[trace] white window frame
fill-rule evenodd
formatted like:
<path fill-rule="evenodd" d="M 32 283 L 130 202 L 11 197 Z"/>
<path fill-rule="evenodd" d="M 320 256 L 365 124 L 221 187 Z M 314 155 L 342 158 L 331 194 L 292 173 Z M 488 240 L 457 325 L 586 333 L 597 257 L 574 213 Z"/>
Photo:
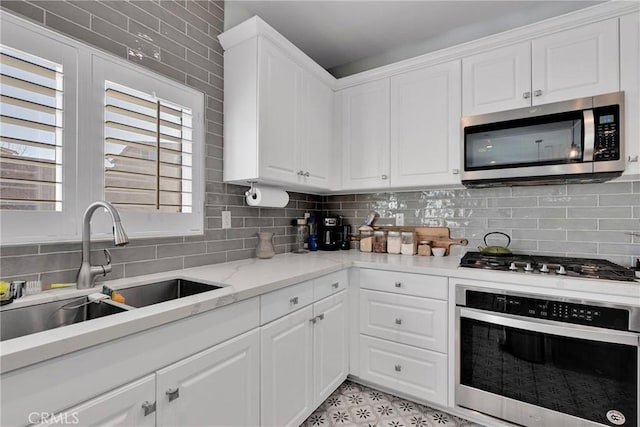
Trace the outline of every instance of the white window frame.
<path fill-rule="evenodd" d="M 193 114 L 193 205 L 191 213 L 177 213 L 119 210 L 123 225 L 128 235 L 133 238 L 198 235 L 204 232 L 204 161 L 205 145 L 204 94 L 123 59 L 90 47 L 80 42 L 3 11 L 0 15 L 1 33 L 0 43 L 63 65 L 64 74 L 63 183 L 63 212 L 0 210 L 0 244 L 9 244 L 78 241 L 81 237 L 82 214 L 91 202 L 104 199 L 104 79 L 147 93 L 154 93 L 159 97 L 191 109 Z M 112 236 L 110 218 L 99 209 L 91 222 L 93 239 L 108 239 Z"/>
<path fill-rule="evenodd" d="M 80 123 L 80 142 L 86 134 L 91 141 L 97 140 L 100 144 L 91 144 L 81 148 L 80 158 L 91 158 L 91 166 L 86 175 L 91 177 L 91 194 L 100 194 L 104 200 L 104 112 L 105 82 L 108 81 L 140 91 L 191 109 L 193 118 L 193 185 L 192 194 L 193 200 L 192 213 L 174 213 L 128 210 L 119 209 L 123 224 L 128 233 L 136 237 L 203 234 L 203 224 L 204 188 L 202 179 L 204 172 L 204 132 L 203 125 L 196 125 L 203 122 L 204 97 L 202 93 L 151 73 L 144 73 L 135 65 L 112 60 L 106 55 L 93 53 L 91 61 L 91 97 L 100 102 L 99 114 L 92 113 L 90 119 Z M 111 223 L 105 214 L 103 220 L 93 226 L 98 237 L 103 234 L 107 237 L 111 235 Z M 136 232 L 129 233 L 130 228 Z"/>
<path fill-rule="evenodd" d="M 63 203 L 61 212 L 50 211 L 0 210 L 0 235 L 2 244 L 10 244 L 67 240 L 76 240 L 79 232 L 78 219 L 76 154 L 77 136 L 77 111 L 78 49 L 64 40 L 51 36 L 48 32 L 34 31 L 34 25 L 15 18 L 3 12 L 0 16 L 1 23 L 0 42 L 12 48 L 44 59 L 62 65 L 64 77 L 63 88 L 63 123 L 62 144 L 63 148 L 62 165 L 62 191 Z"/>

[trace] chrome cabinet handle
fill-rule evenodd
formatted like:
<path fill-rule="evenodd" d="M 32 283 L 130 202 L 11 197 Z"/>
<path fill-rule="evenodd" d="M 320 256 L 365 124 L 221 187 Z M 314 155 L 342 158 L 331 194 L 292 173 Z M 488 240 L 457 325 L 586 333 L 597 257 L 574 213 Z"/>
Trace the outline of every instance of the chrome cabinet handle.
<path fill-rule="evenodd" d="M 331 285 L 331 286 L 333 289 L 337 289 L 339 286 L 339 282 L 336 282 Z"/>
<path fill-rule="evenodd" d="M 523 98 L 525 99 L 529 99 L 531 95 L 531 92 L 529 91 L 523 93 Z"/>
<path fill-rule="evenodd" d="M 304 174 L 304 177 L 308 177 L 306 178 L 310 177 L 310 174 L 307 170 Z"/>
<path fill-rule="evenodd" d="M 401 365 L 395 365 L 394 368 L 396 372 L 401 372 L 402 368 Z"/>
<path fill-rule="evenodd" d="M 148 401 L 146 401 L 142 403 L 142 408 L 144 411 L 144 416 L 147 416 L 151 414 L 156 411 L 156 403 L 155 401 L 151 403 Z"/>
<path fill-rule="evenodd" d="M 320 320 L 324 320 L 324 313 L 323 313 L 319 315 L 314 317 L 315 318 L 310 319 L 310 322 L 314 324 L 318 321 Z"/>
<path fill-rule="evenodd" d="M 538 97 L 542 95 L 542 90 L 538 90 L 534 91 L 534 96 Z"/>
<path fill-rule="evenodd" d="M 297 296 L 290 299 L 290 304 L 295 305 L 297 305 L 299 301 Z"/>
<path fill-rule="evenodd" d="M 305 172 L 301 170 L 297 172 L 297 175 L 302 176 L 304 173 Z"/>
<path fill-rule="evenodd" d="M 395 287 L 398 288 L 400 288 L 402 286 L 402 282 L 398 281 L 395 282 Z"/>
<path fill-rule="evenodd" d="M 174 388 L 176 389 L 168 389 L 165 394 L 168 396 L 169 402 L 170 402 L 178 398 L 179 398 L 179 388 Z"/>
<path fill-rule="evenodd" d="M 388 175 L 384 174 L 382 174 L 381 177 L 382 180 L 386 180 L 388 179 Z"/>
<path fill-rule="evenodd" d="M 395 320 L 395 324 L 400 325 L 402 324 L 402 319 L 400 318 L 396 318 Z"/>

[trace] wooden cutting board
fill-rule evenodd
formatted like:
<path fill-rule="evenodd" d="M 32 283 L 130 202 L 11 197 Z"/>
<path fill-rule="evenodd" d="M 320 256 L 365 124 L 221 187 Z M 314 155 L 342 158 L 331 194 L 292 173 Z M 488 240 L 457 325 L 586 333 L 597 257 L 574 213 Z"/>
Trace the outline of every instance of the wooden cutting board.
<path fill-rule="evenodd" d="M 451 245 L 458 245 L 465 246 L 469 243 L 467 239 L 452 239 L 450 236 L 450 229 L 447 227 L 419 227 L 397 226 L 375 226 L 372 228 L 390 231 L 412 231 L 416 233 L 418 240 L 431 240 L 431 247 L 440 247 L 445 248 L 445 255 L 449 255 Z"/>

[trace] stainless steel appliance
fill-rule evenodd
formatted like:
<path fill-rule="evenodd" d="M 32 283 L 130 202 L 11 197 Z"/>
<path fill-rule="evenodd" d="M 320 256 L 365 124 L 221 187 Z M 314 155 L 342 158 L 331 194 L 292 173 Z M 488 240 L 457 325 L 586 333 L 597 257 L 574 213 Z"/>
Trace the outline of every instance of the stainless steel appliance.
<path fill-rule="evenodd" d="M 621 175 L 625 168 L 624 119 L 624 92 L 618 92 L 609 94 L 508 111 L 462 118 L 464 132 L 462 154 L 462 184 L 471 187 L 572 182 L 601 182 Z"/>
<path fill-rule="evenodd" d="M 505 255 L 491 255 L 470 251 L 465 254 L 461 260 L 460 266 L 465 267 L 518 272 L 530 274 L 557 275 L 571 277 L 626 281 L 635 281 L 635 271 L 606 260 L 598 259 L 577 258 L 565 257 L 509 254 Z"/>
<path fill-rule="evenodd" d="M 456 338 L 455 401 L 457 405 L 525 426 L 636 426 L 638 422 L 640 308 L 606 304 L 592 301 L 534 295 L 468 286 L 457 286 L 456 291 Z"/>

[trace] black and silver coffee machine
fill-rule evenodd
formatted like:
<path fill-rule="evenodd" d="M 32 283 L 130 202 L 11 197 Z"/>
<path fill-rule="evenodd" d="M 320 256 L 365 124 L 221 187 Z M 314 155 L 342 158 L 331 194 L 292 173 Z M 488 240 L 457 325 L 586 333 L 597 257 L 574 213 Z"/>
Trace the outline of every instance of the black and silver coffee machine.
<path fill-rule="evenodd" d="M 342 234 L 341 217 L 324 217 L 319 228 L 320 235 L 319 250 L 330 251 L 339 250 L 342 242 Z"/>

